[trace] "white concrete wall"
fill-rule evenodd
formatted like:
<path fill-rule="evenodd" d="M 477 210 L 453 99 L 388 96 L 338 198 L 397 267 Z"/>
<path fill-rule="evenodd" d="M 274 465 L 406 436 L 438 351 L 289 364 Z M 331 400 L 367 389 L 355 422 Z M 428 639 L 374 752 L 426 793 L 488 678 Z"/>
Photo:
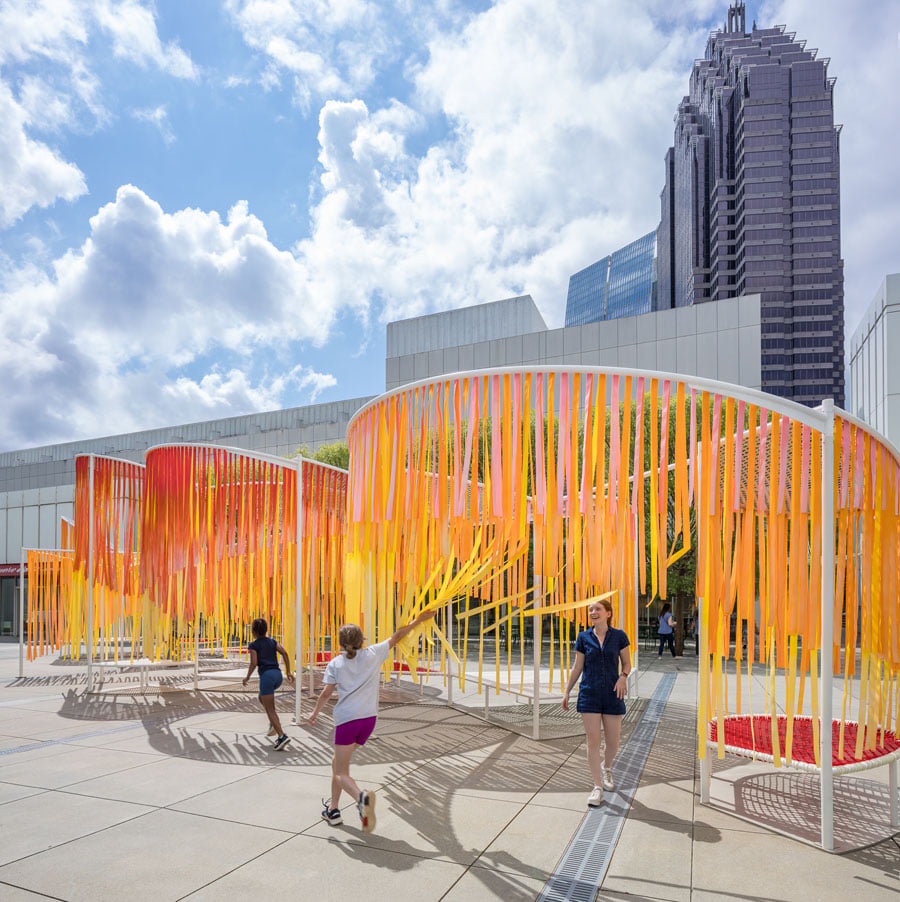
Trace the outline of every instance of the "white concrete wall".
<path fill-rule="evenodd" d="M 850 387 L 847 395 L 849 412 L 860 418 L 887 437 L 894 444 L 900 447 L 900 333 L 900 273 L 886 275 L 849 343 Z"/>
<path fill-rule="evenodd" d="M 74 501 L 74 485 L 61 486 L 0 493 L 0 555 L 3 563 L 19 563 L 21 555 L 21 548 L 58 548 L 61 543 L 61 518 L 73 519 Z"/>
<path fill-rule="evenodd" d="M 386 332 L 386 358 L 394 358 L 443 350 L 452 346 L 473 344 L 480 341 L 501 339 L 546 330 L 547 326 L 530 295 L 515 297 L 397 321 L 388 324 Z"/>
<path fill-rule="evenodd" d="M 702 376 L 756 389 L 761 388 L 759 295 L 745 297 L 631 317 L 470 343 L 464 342 L 438 350 L 398 355 L 386 358 L 386 390 L 421 379 L 454 372 L 491 367 L 516 366 L 618 366 Z"/>

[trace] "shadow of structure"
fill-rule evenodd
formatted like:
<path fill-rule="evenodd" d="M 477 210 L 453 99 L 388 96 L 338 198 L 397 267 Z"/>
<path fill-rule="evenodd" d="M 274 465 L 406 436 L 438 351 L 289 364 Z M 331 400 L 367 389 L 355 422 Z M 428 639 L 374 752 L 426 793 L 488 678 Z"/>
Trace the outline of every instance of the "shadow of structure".
<path fill-rule="evenodd" d="M 382 688 L 380 713 L 375 735 L 354 757 L 355 765 L 387 765 L 380 793 L 390 812 L 414 828 L 401 838 L 365 833 L 353 826 L 328 839 L 353 859 L 392 869 L 412 868 L 418 859 L 437 856 L 465 867 L 468 880 L 476 879 L 483 892 L 501 899 L 533 899 L 536 885 L 549 878 L 546 869 L 517 856 L 496 840 L 538 792 L 570 792 L 589 781 L 582 731 L 536 742 L 505 725 L 491 723 L 439 701 L 439 689 L 392 681 Z M 227 681 L 212 691 L 194 692 L 176 683 L 163 684 L 157 691 L 142 696 L 127 684 L 89 695 L 75 685 L 63 694 L 62 716 L 91 723 L 92 735 L 102 735 L 97 722 L 109 724 L 108 732 L 119 732 L 130 722 L 144 731 L 151 748 L 160 753 L 202 761 L 253 766 L 329 767 L 332 755 L 331 707 L 324 712 L 316 729 L 304 729 L 285 752 L 274 753 L 264 733 L 265 719 L 255 693 Z M 665 771 L 651 774 L 654 780 L 690 779 L 694 772 L 679 763 L 693 741 L 689 726 L 668 738 L 679 746 L 672 758 L 655 761 Z M 492 799 L 505 798 L 517 805 L 497 821 L 494 835 L 465 814 L 471 804 L 490 806 Z M 631 703 L 623 725 L 622 742 L 627 742 L 647 702 Z M 293 688 L 278 694 L 278 710 L 287 718 L 293 710 Z M 525 713 L 530 727 L 530 706 L 514 706 L 526 710 L 511 713 L 513 723 Z M 671 823 L 665 829 L 684 830 L 687 825 Z M 247 729 L 258 723 L 256 733 Z"/>
<path fill-rule="evenodd" d="M 770 772 L 740 776 L 733 780 L 734 814 L 749 821 L 806 842 L 819 844 L 821 824 L 820 791 L 821 780 L 818 774 L 792 771 Z M 888 787 L 878 782 L 853 776 L 834 778 L 834 844 L 836 852 L 845 853 L 871 846 L 890 838 L 894 832 L 890 826 L 890 799 Z M 727 773 L 715 776 L 727 778 Z"/>
<path fill-rule="evenodd" d="M 461 835 L 467 832 L 457 818 L 466 816 L 454 809 L 460 795 L 469 796 L 469 802 L 490 806 L 492 800 L 509 793 L 521 799 L 519 808 L 496 826 L 498 836 L 521 811 L 532 794 L 546 787 L 579 746 L 568 741 L 537 743 L 466 717 L 479 732 L 454 744 L 445 740 L 440 757 L 426 757 L 418 768 L 389 770 L 381 792 L 393 815 L 413 826 L 418 842 L 392 838 L 351 828 L 330 839 L 350 858 L 394 870 L 408 870 L 424 857 L 436 857 L 464 866 L 470 879 L 474 877 L 491 897 L 513 900 L 534 900 L 536 883 L 542 885 L 549 876 L 545 869 L 529 863 L 506 849 L 491 847 L 492 840 L 473 842 L 474 836 L 484 837 L 484 828 L 468 822 L 474 834 L 468 841 Z M 358 753 L 359 765 L 370 764 L 390 749 L 387 756 L 407 761 L 420 755 L 430 740 L 414 740 L 435 723 L 425 724 L 423 730 L 410 730 L 411 722 L 404 717 L 402 731 L 384 731 L 375 745 L 383 747 L 379 754 L 368 745 Z"/>

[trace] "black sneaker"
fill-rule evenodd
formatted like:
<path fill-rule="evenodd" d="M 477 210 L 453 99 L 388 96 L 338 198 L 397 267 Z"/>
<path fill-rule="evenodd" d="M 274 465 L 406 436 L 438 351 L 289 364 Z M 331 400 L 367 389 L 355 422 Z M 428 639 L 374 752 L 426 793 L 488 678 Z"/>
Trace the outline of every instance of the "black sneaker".
<path fill-rule="evenodd" d="M 361 791 L 357 805 L 363 830 L 368 833 L 373 831 L 376 823 L 374 810 L 375 802 L 375 793 L 371 791 Z"/>
<path fill-rule="evenodd" d="M 278 751 L 284 749 L 291 740 L 289 736 L 285 735 L 281 735 L 277 740 L 274 746 L 273 745 L 273 750 Z"/>
<path fill-rule="evenodd" d="M 334 826 L 340 825 L 343 823 L 340 808 L 330 808 L 330 800 L 322 799 L 324 807 L 321 816 L 329 825 Z"/>

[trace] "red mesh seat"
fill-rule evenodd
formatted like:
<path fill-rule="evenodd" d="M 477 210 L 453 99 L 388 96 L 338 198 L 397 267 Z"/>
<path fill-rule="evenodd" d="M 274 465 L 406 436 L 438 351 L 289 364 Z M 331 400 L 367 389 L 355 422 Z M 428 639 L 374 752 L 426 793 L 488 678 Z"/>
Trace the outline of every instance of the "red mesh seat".
<path fill-rule="evenodd" d="M 891 731 L 877 731 L 874 750 L 863 748 L 861 759 L 855 758 L 858 724 L 850 721 L 844 722 L 844 756 L 839 757 L 840 721 L 836 720 L 832 722 L 832 761 L 835 775 L 882 765 L 900 756 L 900 739 Z M 747 716 L 732 715 L 724 718 L 724 738 L 726 749 L 729 753 L 773 761 L 772 736 L 772 719 L 769 715 Z M 809 717 L 794 717 L 791 762 L 785 760 L 787 725 L 787 718 L 781 715 L 777 720 L 781 759 L 786 766 L 818 770 L 815 762 L 812 721 Z M 718 726 L 716 720 L 708 723 L 708 738 L 710 743 L 718 743 Z"/>

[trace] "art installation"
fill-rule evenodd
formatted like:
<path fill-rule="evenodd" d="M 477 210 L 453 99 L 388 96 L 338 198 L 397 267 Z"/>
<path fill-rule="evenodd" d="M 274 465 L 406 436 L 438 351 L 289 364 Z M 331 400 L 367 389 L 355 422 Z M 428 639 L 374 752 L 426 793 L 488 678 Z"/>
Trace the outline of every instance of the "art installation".
<path fill-rule="evenodd" d="M 201 640 L 224 649 L 245 643 L 249 620 L 263 615 L 300 665 L 315 665 L 344 620 L 359 622 L 375 642 L 428 606 L 444 608 L 444 617 L 426 630 L 425 662 L 466 685 L 466 659 L 479 659 L 475 679 L 521 692 L 525 684 L 525 636 L 534 639 L 528 667 L 544 666 L 550 692 L 565 685 L 575 631 L 583 625 L 591 598 L 613 598 L 617 624 L 636 642 L 638 605 L 666 598 L 669 568 L 688 552 L 696 555 L 696 597 L 700 599 L 698 755 L 704 761 L 708 744 L 782 764 L 822 768 L 821 751 L 832 758 L 822 773 L 900 757 L 900 456 L 880 435 L 829 403 L 817 411 L 761 393 L 707 380 L 637 371 L 586 369 L 477 371 L 404 386 L 369 402 L 349 424 L 350 472 L 211 446 L 167 446 L 149 450 L 144 466 L 100 457 L 78 459 L 73 550 L 29 553 L 29 654 L 52 647 L 77 653 L 83 641 L 125 636 L 147 656 L 191 657 Z M 820 720 L 832 721 L 831 694 L 819 689 L 834 673 L 845 687 L 832 730 L 820 731 Z M 751 711 L 749 685 L 754 672 L 767 675 L 769 689 L 763 711 Z M 775 670 L 785 672 L 785 695 L 776 699 Z M 500 635 L 519 637 L 517 657 L 509 640 L 501 654 Z M 420 654 L 417 645 L 402 650 L 413 668 Z"/>

